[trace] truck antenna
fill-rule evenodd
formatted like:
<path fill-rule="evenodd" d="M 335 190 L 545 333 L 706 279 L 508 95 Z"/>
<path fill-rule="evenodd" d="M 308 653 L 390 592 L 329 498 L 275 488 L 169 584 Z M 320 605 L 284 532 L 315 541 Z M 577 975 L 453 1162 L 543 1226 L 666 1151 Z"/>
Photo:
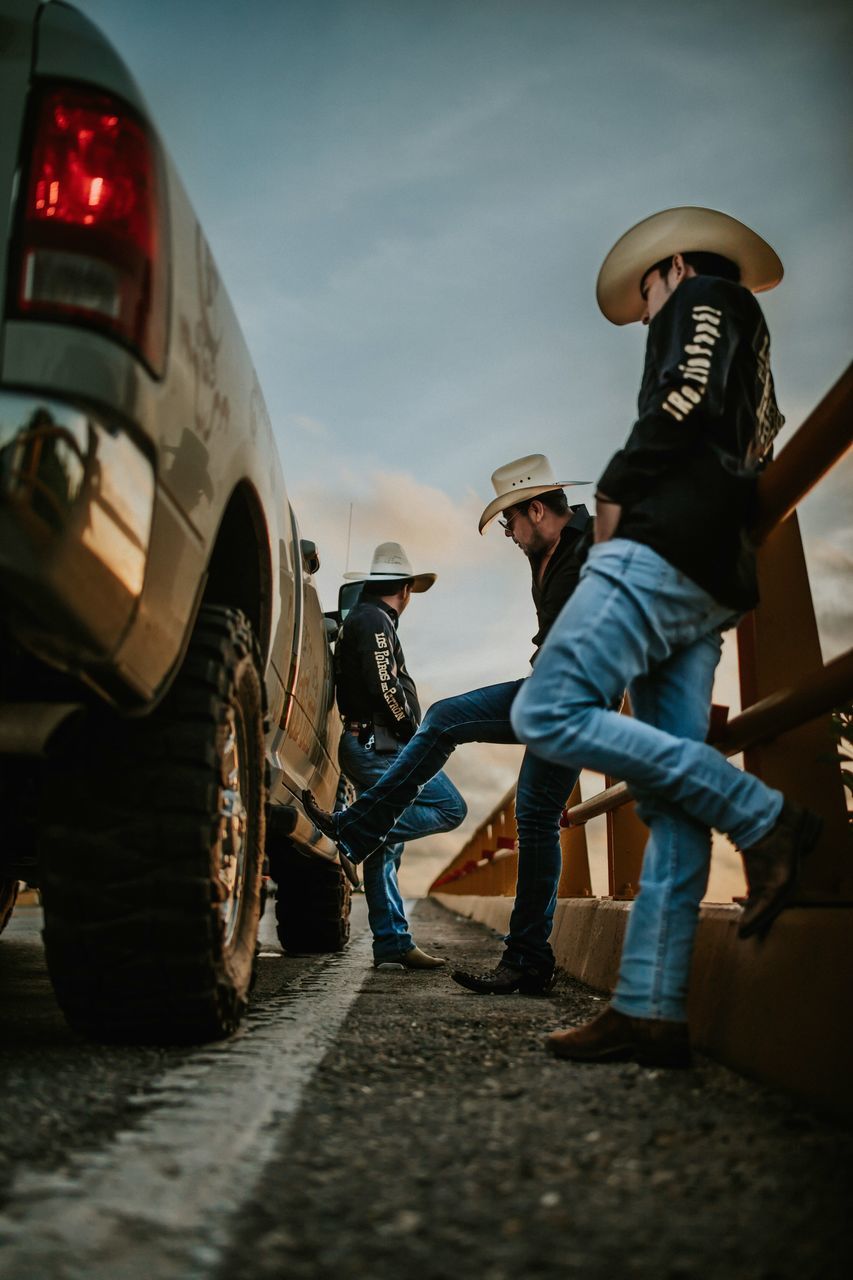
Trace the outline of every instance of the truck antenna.
<path fill-rule="evenodd" d="M 349 570 L 350 551 L 351 539 L 353 508 L 353 503 L 351 502 L 349 506 L 349 512 L 348 529 L 345 572 Z"/>

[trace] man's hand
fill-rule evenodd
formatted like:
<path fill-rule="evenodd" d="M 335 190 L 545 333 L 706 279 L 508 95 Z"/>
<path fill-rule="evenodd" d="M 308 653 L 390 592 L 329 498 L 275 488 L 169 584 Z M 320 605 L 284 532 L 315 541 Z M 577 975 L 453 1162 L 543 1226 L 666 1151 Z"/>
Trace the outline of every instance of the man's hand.
<path fill-rule="evenodd" d="M 596 509 L 594 539 L 595 544 L 611 539 L 615 535 L 621 516 L 622 508 L 620 504 L 608 500 L 602 495 L 596 495 Z"/>

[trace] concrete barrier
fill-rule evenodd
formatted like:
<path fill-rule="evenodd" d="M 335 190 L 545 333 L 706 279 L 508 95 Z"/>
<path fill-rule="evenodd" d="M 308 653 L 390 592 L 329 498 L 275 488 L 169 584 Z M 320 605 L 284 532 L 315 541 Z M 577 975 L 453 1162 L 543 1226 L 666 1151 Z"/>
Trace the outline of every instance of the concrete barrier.
<path fill-rule="evenodd" d="M 691 973 L 688 1012 L 692 1043 L 701 1051 L 744 1074 L 837 1111 L 853 1114 L 853 952 L 849 944 L 853 912 L 848 907 L 794 908 L 783 913 L 764 940 L 736 938 L 739 907 L 708 905 L 702 907 Z M 598 991 L 609 993 L 615 984 L 624 931 L 631 904 L 604 899 L 566 899 L 558 902 L 551 941 L 559 967 Z M 430 894 L 446 908 L 506 934 L 513 901 L 509 898 L 437 893 Z"/>

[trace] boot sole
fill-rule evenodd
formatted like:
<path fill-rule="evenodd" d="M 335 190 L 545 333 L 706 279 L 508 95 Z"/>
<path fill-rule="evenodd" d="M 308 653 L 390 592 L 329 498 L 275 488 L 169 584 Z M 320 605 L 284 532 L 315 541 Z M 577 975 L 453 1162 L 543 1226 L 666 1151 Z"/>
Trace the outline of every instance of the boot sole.
<path fill-rule="evenodd" d="M 811 852 L 819 839 L 823 828 L 823 820 L 818 816 L 810 812 L 805 812 L 797 836 L 792 872 L 785 884 L 780 888 L 775 898 L 770 901 L 762 913 L 738 928 L 738 938 L 745 939 L 754 936 L 764 937 L 778 916 L 788 903 L 799 883 L 803 859 Z"/>
<path fill-rule="evenodd" d="M 453 974 L 451 974 L 453 981 L 474 994 L 486 996 L 509 996 L 515 994 L 531 997 L 541 997 L 549 995 L 553 989 L 555 982 L 541 988 L 531 988 L 520 983 L 509 988 L 501 989 L 492 989 L 479 987 L 462 980 Z"/>
<path fill-rule="evenodd" d="M 567 1052 L 556 1042 L 546 1041 L 546 1047 L 552 1055 L 562 1060 L 584 1063 L 601 1063 L 631 1061 L 633 1056 L 633 1049 L 629 1046 L 603 1050 L 599 1053 Z"/>
<path fill-rule="evenodd" d="M 482 996 L 507 996 L 519 993 L 519 987 L 515 986 L 511 988 L 502 990 L 486 989 L 468 983 L 451 974 L 452 980 L 458 985 L 474 994 Z"/>
<path fill-rule="evenodd" d="M 671 1069 L 689 1069 L 692 1065 L 692 1059 L 689 1051 L 676 1051 L 671 1054 L 649 1054 L 632 1046 L 628 1046 L 606 1050 L 596 1054 L 583 1055 L 564 1051 L 557 1044 L 546 1042 L 547 1047 L 553 1056 L 564 1060 L 590 1064 L 633 1061 L 645 1067 L 657 1067 Z"/>
<path fill-rule="evenodd" d="M 357 865 L 338 847 L 338 851 L 339 863 L 344 874 L 354 889 L 360 888 L 360 879 L 358 874 Z"/>

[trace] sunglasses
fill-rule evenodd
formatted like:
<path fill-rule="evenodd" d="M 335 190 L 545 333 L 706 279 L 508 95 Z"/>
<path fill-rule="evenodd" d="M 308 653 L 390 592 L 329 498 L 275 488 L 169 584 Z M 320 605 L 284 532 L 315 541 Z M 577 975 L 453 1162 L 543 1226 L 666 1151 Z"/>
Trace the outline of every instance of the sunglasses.
<path fill-rule="evenodd" d="M 502 529 L 506 531 L 509 530 L 513 522 L 516 518 L 524 513 L 520 510 L 516 510 L 507 520 L 498 519 L 498 523 Z"/>

